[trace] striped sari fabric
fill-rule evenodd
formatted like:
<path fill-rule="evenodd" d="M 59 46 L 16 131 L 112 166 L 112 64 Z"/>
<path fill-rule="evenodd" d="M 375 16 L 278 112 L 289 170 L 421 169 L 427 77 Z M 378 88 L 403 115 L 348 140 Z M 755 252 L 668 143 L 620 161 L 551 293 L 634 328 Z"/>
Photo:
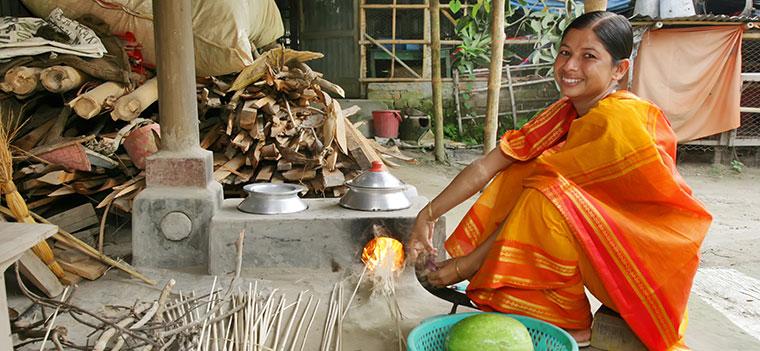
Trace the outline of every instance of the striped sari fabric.
<path fill-rule="evenodd" d="M 589 304 L 584 293 L 584 285 L 604 303 L 618 311 L 646 346 L 652 350 L 687 349 L 682 340 L 686 324 L 686 308 L 693 278 L 699 263 L 699 249 L 712 219 L 677 172 L 675 165 L 676 139 L 664 114 L 656 106 L 625 91 L 618 91 L 604 98 L 584 116 L 578 118 L 573 106 L 565 99 L 556 102 L 519 130 L 506 132 L 499 145 L 503 152 L 518 161 L 496 176 L 446 242 L 446 250 L 454 257 L 468 254 L 491 234 L 498 236 L 483 265 L 470 282 L 467 294 L 481 309 L 523 314 L 545 320 L 567 329 L 584 329 L 591 325 Z"/>

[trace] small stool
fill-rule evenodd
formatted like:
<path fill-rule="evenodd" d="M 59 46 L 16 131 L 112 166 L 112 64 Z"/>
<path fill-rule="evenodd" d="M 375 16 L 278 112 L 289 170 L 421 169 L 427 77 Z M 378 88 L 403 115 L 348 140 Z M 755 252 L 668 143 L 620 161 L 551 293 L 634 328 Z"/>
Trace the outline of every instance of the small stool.
<path fill-rule="evenodd" d="M 594 315 L 592 326 L 591 341 L 591 346 L 593 349 L 613 351 L 646 351 L 646 348 L 618 313 L 603 305 Z"/>

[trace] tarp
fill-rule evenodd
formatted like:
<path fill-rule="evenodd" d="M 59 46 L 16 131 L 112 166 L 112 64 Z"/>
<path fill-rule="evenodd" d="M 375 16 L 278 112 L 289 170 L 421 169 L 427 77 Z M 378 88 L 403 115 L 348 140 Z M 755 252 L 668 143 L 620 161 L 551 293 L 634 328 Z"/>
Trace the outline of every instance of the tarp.
<path fill-rule="evenodd" d="M 284 27 L 280 13 L 274 0 L 192 0 L 192 13 L 196 70 L 197 76 L 219 75 L 237 72 L 253 62 L 252 47 L 259 48 L 272 43 L 284 34 Z M 156 55 L 154 42 L 152 0 L 21 0 L 34 15 L 44 18 L 56 7 L 60 7 L 68 18 L 77 18 L 86 14 L 94 15 L 109 25 L 114 33 L 132 32 L 143 47 L 142 52 L 146 64 L 154 64 Z"/>
<path fill-rule="evenodd" d="M 632 91 L 638 95 L 655 103 L 665 112 L 680 142 L 688 141 L 731 130 L 740 126 L 741 71 L 741 42 L 743 30 L 740 26 L 710 26 L 700 27 L 661 29 L 644 33 L 635 62 Z"/>

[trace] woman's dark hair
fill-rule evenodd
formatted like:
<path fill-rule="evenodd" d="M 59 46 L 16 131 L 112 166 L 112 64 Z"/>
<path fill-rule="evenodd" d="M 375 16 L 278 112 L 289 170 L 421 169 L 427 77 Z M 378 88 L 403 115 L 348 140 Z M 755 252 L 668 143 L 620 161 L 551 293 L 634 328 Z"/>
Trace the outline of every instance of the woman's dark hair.
<path fill-rule="evenodd" d="M 629 58 L 632 52 L 633 38 L 632 27 L 628 20 L 624 17 L 614 13 L 603 11 L 594 11 L 582 15 L 575 19 L 565 30 L 562 37 L 563 41 L 566 34 L 572 29 L 585 29 L 589 28 L 595 33 L 615 62 L 620 60 Z"/>

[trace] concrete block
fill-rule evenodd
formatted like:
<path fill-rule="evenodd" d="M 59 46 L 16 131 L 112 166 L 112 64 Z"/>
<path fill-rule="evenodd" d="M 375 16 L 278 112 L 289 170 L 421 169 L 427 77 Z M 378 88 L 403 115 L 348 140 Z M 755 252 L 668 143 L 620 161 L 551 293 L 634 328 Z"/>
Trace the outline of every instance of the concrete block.
<path fill-rule="evenodd" d="M 208 241 L 209 225 L 213 216 L 222 204 L 222 186 L 216 182 L 209 182 L 206 188 L 183 187 L 148 187 L 136 197 L 133 209 L 133 251 L 133 264 L 137 266 L 161 268 L 174 268 L 190 266 L 206 266 L 208 261 Z"/>
<path fill-rule="evenodd" d="M 594 315 L 592 329 L 591 346 L 599 350 L 618 351 L 646 351 L 647 349 L 630 328 L 620 315 L 603 305 Z"/>
<path fill-rule="evenodd" d="M 234 271 L 236 258 L 235 243 L 241 230 L 245 230 L 245 237 L 243 263 L 243 267 L 281 268 L 292 267 L 322 269 L 338 269 L 359 262 L 362 248 L 372 237 L 368 229 L 372 223 L 380 223 L 386 225 L 402 242 L 406 242 L 417 213 L 429 202 L 425 197 L 413 197 L 411 209 L 387 212 L 368 212 L 345 209 L 338 205 L 339 199 L 305 199 L 310 208 L 299 213 L 275 215 L 257 215 L 238 211 L 236 207 L 243 199 L 227 199 L 220 210 L 211 222 L 211 232 L 209 240 L 209 274 L 225 274 Z M 436 240 L 435 245 L 442 253 L 445 233 L 445 218 L 441 218 L 436 227 Z"/>

